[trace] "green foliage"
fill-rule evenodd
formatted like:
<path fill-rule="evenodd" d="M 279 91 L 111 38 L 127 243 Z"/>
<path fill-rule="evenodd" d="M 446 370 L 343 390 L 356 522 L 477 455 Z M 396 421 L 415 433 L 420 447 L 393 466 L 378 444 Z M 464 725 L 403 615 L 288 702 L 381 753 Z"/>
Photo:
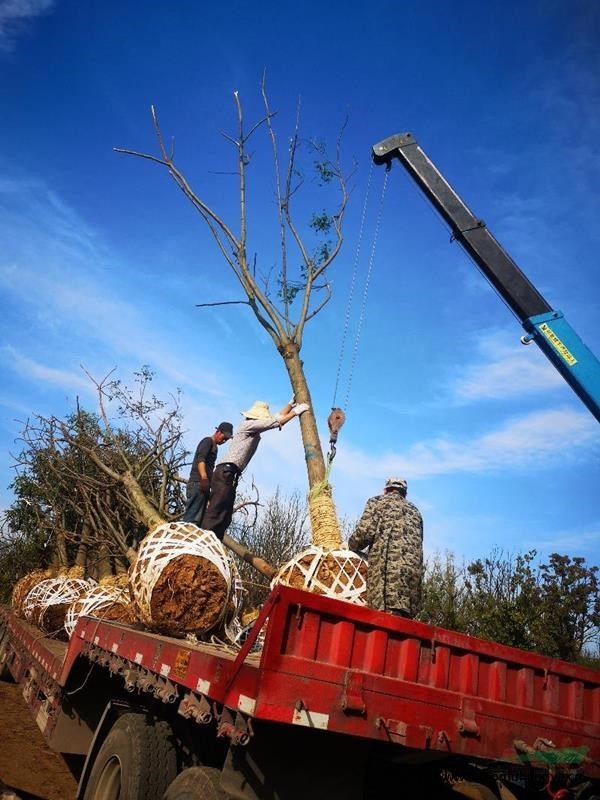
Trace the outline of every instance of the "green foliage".
<path fill-rule="evenodd" d="M 183 506 L 181 483 L 176 480 L 179 468 L 186 462 L 187 454 L 181 445 L 180 421 L 177 406 L 172 410 L 149 390 L 153 375 L 147 366 L 134 374 L 137 389 L 131 391 L 117 379 L 99 387 L 102 413 L 98 414 L 80 408 L 63 419 L 35 416 L 26 422 L 20 436 L 21 452 L 13 457 L 16 475 L 11 487 L 15 500 L 3 514 L 0 556 L 8 566 L 2 570 L 2 575 L 10 573 L 10 583 L 36 566 L 52 563 L 68 566 L 84 558 L 92 576 L 101 560 L 123 557 L 145 535 L 146 529 L 119 478 L 125 471 L 133 476 L 146 496 L 162 516 L 179 514 Z M 104 403 L 112 403 L 115 419 L 111 420 L 106 413 Z"/>
<path fill-rule="evenodd" d="M 309 142 L 309 146 L 316 157 L 313 164 L 319 185 L 326 185 L 331 183 L 336 176 L 336 170 L 334 165 L 327 155 L 327 146 L 324 140 L 312 138 Z"/>
<path fill-rule="evenodd" d="M 455 630 L 464 630 L 466 625 L 464 613 L 465 593 L 465 588 L 461 578 L 462 570 L 457 568 L 454 555 L 446 552 L 444 560 L 437 552 L 426 564 L 425 577 L 423 584 L 421 603 L 420 619 L 428 623 Z"/>
<path fill-rule="evenodd" d="M 45 568 L 50 564 L 52 557 L 52 543 L 48 540 L 44 531 L 34 528 L 28 533 L 15 533 L 6 527 L 0 531 L 0 603 L 8 603 L 11 597 L 12 589 L 19 578 L 37 568 Z"/>
<path fill-rule="evenodd" d="M 333 217 L 331 216 L 324 210 L 320 214 L 314 213 L 309 226 L 315 233 L 328 234 L 330 231 L 333 224 Z"/>
<path fill-rule="evenodd" d="M 600 605 L 598 567 L 588 567 L 583 558 L 552 554 L 547 564 L 536 564 L 536 552 L 532 550 L 524 554 L 508 555 L 496 549 L 487 557 L 457 568 L 453 554 L 446 553 L 444 560 L 438 553 L 426 563 L 420 620 L 490 640 L 570 661 L 579 661 L 593 664 L 598 662 L 600 640 Z"/>
<path fill-rule="evenodd" d="M 537 579 L 532 567 L 536 552 L 531 551 L 523 555 L 505 555 L 500 551 L 496 550 L 484 560 L 477 560 L 468 565 L 465 582 L 466 594 L 466 612 L 469 623 L 469 633 L 478 636 L 525 649 L 536 649 L 537 643 L 535 633 L 536 618 L 540 608 L 541 596 Z"/>
<path fill-rule="evenodd" d="M 598 650 L 598 630 L 600 626 L 600 599 L 598 573 L 598 566 L 587 567 L 584 558 L 578 557 L 572 558 L 554 553 L 550 557 L 548 564 L 540 564 L 540 582 L 544 601 L 541 608 L 536 632 L 539 641 L 543 642 L 544 652 L 566 660 L 576 660 L 586 648 L 595 645 Z"/>

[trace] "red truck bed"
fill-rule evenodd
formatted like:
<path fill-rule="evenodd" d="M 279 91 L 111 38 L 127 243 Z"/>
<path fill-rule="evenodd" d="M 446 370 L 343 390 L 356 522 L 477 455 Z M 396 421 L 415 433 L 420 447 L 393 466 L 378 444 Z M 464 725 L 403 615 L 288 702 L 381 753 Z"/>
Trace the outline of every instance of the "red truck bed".
<path fill-rule="evenodd" d="M 583 760 L 585 774 L 600 775 L 600 676 L 596 671 L 286 587 L 274 589 L 252 631 L 265 630 L 262 652 L 248 654 L 255 637 L 251 637 L 239 653 L 217 646 L 191 643 L 92 618 L 80 619 L 69 645 L 43 638 L 39 631 L 5 611 L 10 655 L 6 665 L 19 682 L 34 669 L 37 684 L 44 687 L 44 696 L 53 698 L 69 685 L 75 664 L 86 658 L 122 676 L 139 689 L 144 680 L 152 682 L 156 694 L 180 704 L 180 713 L 185 714 L 185 704 L 218 703 L 247 719 L 285 723 L 403 745 L 407 747 L 488 759 Z M 50 713 L 37 720 L 50 743 L 56 714 Z"/>

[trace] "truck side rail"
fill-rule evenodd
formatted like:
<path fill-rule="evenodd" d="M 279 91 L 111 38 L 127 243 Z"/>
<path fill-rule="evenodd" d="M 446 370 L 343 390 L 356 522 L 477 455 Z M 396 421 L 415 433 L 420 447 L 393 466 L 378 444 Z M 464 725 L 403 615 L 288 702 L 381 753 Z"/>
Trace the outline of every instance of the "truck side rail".
<path fill-rule="evenodd" d="M 553 754 L 538 757 L 580 759 L 590 774 L 598 774 L 600 755 L 600 676 L 593 670 L 392 615 L 279 586 L 261 658 L 260 683 L 255 701 L 255 716 L 413 746 L 492 759 L 528 758 L 543 739 Z"/>
<path fill-rule="evenodd" d="M 30 661 L 29 670 L 43 669 L 59 689 L 68 685 L 73 666 L 83 658 L 121 678 L 129 691 L 152 691 L 154 698 L 170 704 L 181 714 L 201 722 L 216 718 L 220 735 L 249 737 L 253 719 L 319 729 L 412 748 L 493 760 L 575 762 L 591 777 L 600 776 L 600 677 L 596 671 L 392 615 L 280 585 L 272 591 L 254 632 L 264 626 L 264 644 L 260 653 L 248 654 L 249 646 L 237 653 L 233 649 L 202 643 L 196 644 L 93 618 L 81 618 L 62 657 L 40 652 L 43 640 L 32 641 L 36 630 L 9 614 L 7 618 L 15 649 L 24 648 L 20 658 Z M 41 727 L 47 739 L 52 735 L 52 713 Z M 46 694 L 61 694 L 51 688 Z"/>

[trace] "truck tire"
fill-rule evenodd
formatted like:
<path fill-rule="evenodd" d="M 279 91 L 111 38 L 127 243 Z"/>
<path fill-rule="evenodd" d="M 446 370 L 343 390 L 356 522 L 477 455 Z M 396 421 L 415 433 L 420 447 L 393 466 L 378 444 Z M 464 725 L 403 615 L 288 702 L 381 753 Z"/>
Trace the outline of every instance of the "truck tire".
<path fill-rule="evenodd" d="M 219 769 L 207 767 L 191 767 L 183 771 L 171 784 L 163 796 L 161 800 L 226 800 L 227 796 L 219 787 L 220 773 Z"/>
<path fill-rule="evenodd" d="M 99 750 L 92 767 L 83 800 L 160 800 L 165 789 L 177 773 L 177 760 L 175 747 L 170 738 L 172 731 L 167 723 L 142 714 L 126 713 L 119 717 L 111 729 Z"/>

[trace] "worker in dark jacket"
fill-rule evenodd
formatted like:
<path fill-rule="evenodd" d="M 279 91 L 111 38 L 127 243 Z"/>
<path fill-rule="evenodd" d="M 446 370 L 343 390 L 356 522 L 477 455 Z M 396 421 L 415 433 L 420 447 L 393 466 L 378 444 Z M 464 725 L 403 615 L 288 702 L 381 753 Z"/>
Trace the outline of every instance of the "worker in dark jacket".
<path fill-rule="evenodd" d="M 200 527 L 210 494 L 210 486 L 217 455 L 217 447 L 233 437 L 233 425 L 229 422 L 222 422 L 211 436 L 206 437 L 201 440 L 197 447 L 192 464 L 186 492 L 187 504 L 182 518 L 183 522 L 193 522 Z"/>
<path fill-rule="evenodd" d="M 400 478 L 389 478 L 385 485 L 384 494 L 369 499 L 354 532 L 349 540 L 349 549 L 357 552 L 369 547 L 367 582 L 367 602 L 370 607 L 391 612 L 401 616 L 412 617 L 416 614 L 420 600 L 423 566 L 423 520 L 416 506 L 406 499 L 407 482 Z"/>

